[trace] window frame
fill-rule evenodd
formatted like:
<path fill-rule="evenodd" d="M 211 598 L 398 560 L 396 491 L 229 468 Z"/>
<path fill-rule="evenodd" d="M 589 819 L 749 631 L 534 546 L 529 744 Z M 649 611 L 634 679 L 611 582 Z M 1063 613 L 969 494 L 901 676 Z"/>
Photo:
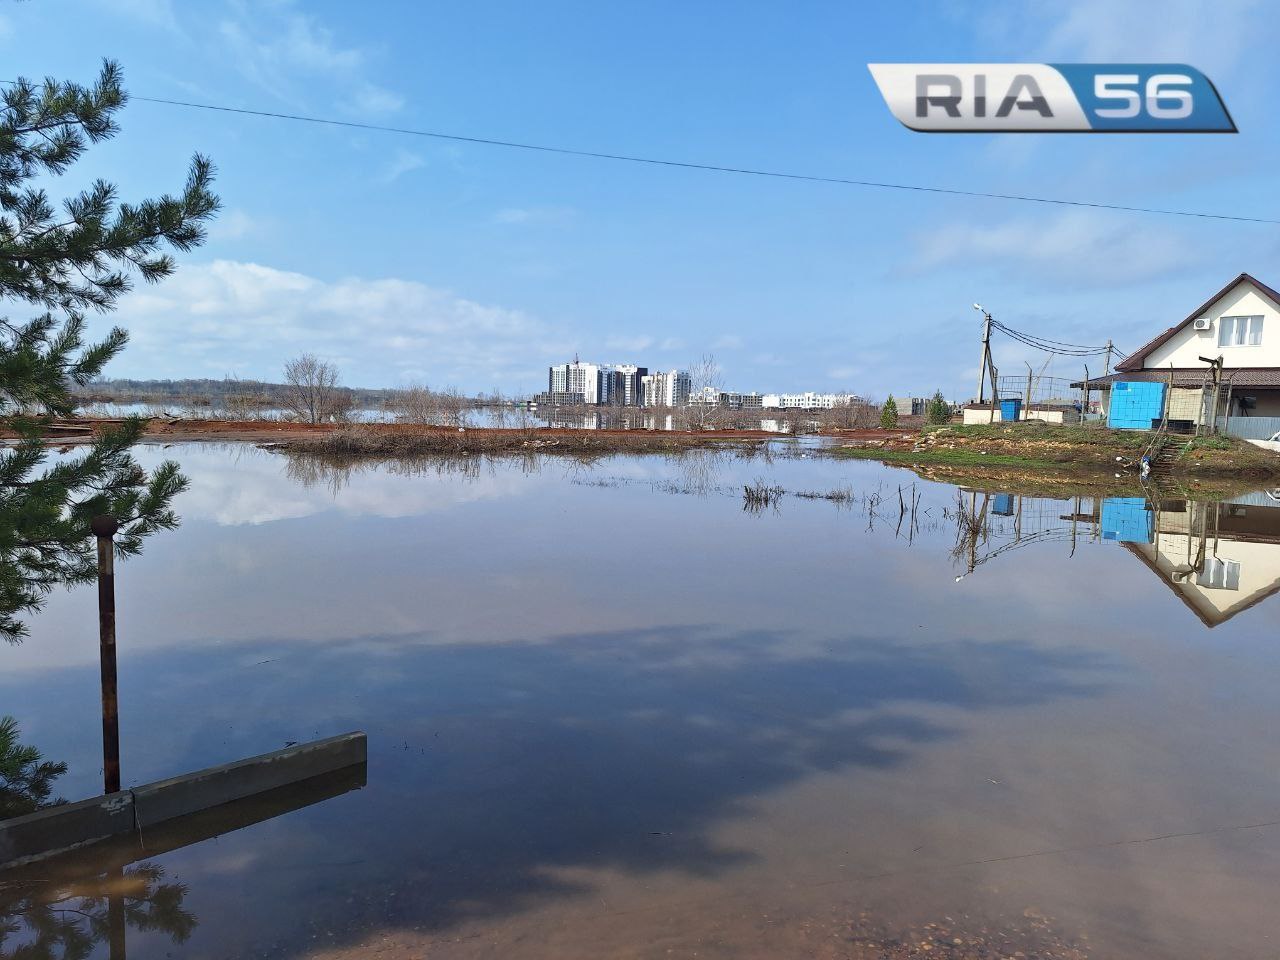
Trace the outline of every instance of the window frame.
<path fill-rule="evenodd" d="M 1264 315 L 1251 314 L 1249 315 L 1223 315 L 1218 318 L 1218 327 L 1217 346 L 1222 348 L 1233 347 L 1253 347 L 1260 346 L 1264 327 Z M 1223 342 L 1229 328 L 1231 332 L 1230 342 Z"/>
<path fill-rule="evenodd" d="M 1240 587 L 1241 564 L 1239 561 L 1213 556 L 1205 557 L 1203 571 L 1196 576 L 1196 585 L 1206 589 L 1226 590 L 1239 592 Z"/>

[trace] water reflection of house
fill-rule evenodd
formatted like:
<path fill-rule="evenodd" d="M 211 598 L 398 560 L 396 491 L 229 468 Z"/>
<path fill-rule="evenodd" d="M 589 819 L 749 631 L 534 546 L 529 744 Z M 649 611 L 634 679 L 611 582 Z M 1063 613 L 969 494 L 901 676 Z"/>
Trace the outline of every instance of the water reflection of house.
<path fill-rule="evenodd" d="M 1264 493 L 1223 503 L 1200 503 L 1189 501 L 1163 502 L 1153 509 L 1153 534 L 1147 543 L 1136 539 L 1124 543 L 1125 548 L 1152 570 L 1206 626 L 1214 627 L 1280 591 L 1280 501 L 1273 501 Z"/>
<path fill-rule="evenodd" d="M 1154 502 L 1143 497 L 1076 498 L 1072 501 L 967 491 L 961 496 L 955 558 L 967 567 L 961 578 L 1013 551 L 1053 541 L 1069 544 L 1069 556 L 1074 556 L 1079 545 L 1109 541 L 1123 547 L 1154 573 L 1206 626 L 1213 627 L 1280 592 L 1280 492 L 1258 493 L 1219 503 L 1172 500 Z"/>

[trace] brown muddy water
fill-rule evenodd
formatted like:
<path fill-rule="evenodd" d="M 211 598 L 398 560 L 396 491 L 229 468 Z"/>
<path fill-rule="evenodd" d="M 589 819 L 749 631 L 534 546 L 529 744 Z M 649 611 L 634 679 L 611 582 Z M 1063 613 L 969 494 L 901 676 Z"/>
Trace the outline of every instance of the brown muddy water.
<path fill-rule="evenodd" d="M 353 729 L 369 733 L 368 785 L 208 829 L 119 873 L 0 880 L 0 956 L 109 956 L 108 892 L 122 894 L 128 910 L 115 950 L 133 957 L 734 958 L 819 957 L 1263 958 L 1280 956 L 1280 598 L 1280 501 L 1263 492 L 1225 504 L 1033 499 L 915 482 L 916 512 L 900 518 L 898 486 L 913 503 L 912 474 L 876 465 L 815 458 L 611 458 L 588 468 L 556 460 L 333 471 L 255 450 L 194 446 L 170 449 L 194 483 L 177 505 L 184 524 L 117 568 L 123 765 L 127 786 Z M 73 801 L 101 791 L 95 592 L 84 588 L 54 594 L 21 646 L 0 648 L 0 712 L 18 718 L 25 742 L 70 765 L 56 792 Z M 746 511 L 741 488 L 756 482 L 788 491 Z"/>

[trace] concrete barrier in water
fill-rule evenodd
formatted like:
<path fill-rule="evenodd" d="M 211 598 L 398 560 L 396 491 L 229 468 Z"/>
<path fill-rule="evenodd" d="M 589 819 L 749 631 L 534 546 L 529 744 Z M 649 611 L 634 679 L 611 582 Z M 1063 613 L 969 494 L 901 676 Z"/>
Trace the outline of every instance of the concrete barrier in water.
<path fill-rule="evenodd" d="M 40 859 L 116 836 L 120 836 L 367 762 L 367 739 L 364 733 L 354 732 L 288 748 L 91 799 L 48 808 L 27 815 L 0 822 L 0 866 Z"/>

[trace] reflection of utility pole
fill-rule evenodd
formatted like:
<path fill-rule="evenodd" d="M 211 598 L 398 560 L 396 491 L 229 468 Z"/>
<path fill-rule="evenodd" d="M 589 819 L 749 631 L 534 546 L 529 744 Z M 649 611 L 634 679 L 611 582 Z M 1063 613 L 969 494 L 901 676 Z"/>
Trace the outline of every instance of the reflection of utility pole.
<path fill-rule="evenodd" d="M 109 960 L 126 960 L 126 950 L 127 946 L 124 896 L 125 874 L 122 866 L 108 872 L 108 916 Z"/>
<path fill-rule="evenodd" d="M 91 528 L 97 539 L 98 586 L 102 709 L 104 790 L 107 794 L 118 792 L 121 786 L 115 617 L 114 572 L 113 568 L 114 550 L 113 538 L 119 527 L 118 520 L 108 516 L 97 516 L 91 522 Z"/>

